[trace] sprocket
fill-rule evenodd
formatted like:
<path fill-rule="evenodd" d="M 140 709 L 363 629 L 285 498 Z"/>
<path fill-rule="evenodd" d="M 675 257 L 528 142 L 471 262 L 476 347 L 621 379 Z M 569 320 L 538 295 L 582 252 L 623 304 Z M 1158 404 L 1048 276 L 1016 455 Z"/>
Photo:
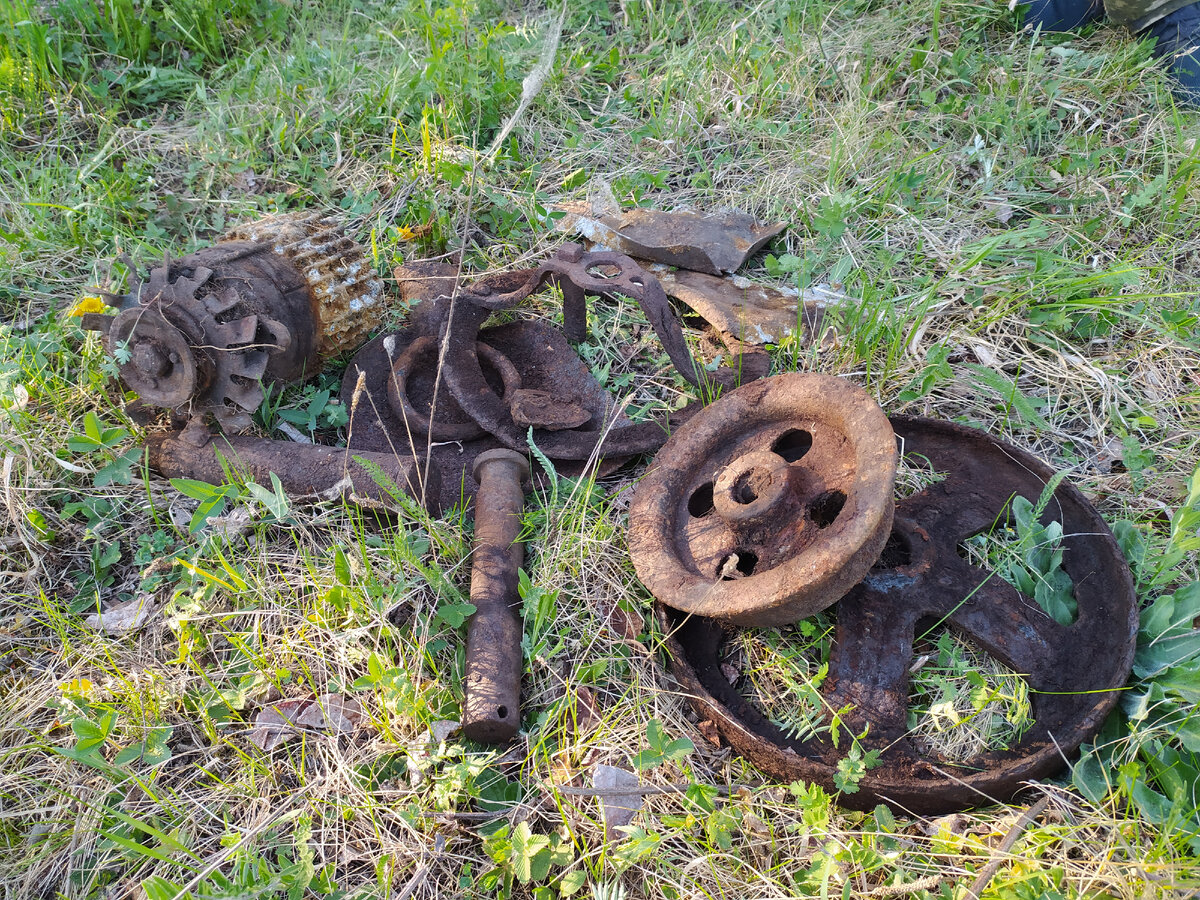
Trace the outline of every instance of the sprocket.
<path fill-rule="evenodd" d="M 104 332 L 107 350 L 117 359 L 122 379 L 145 403 L 167 408 L 188 419 L 212 414 L 225 431 L 243 431 L 251 425 L 250 415 L 263 403 L 263 383 L 296 381 L 317 373 L 327 359 L 355 347 L 382 318 L 384 291 L 362 247 L 344 236 L 329 218 L 310 216 L 277 216 L 244 226 L 219 243 L 174 261 L 166 257 L 126 294 L 105 297 L 120 312 L 115 316 L 88 315 L 84 326 Z"/>

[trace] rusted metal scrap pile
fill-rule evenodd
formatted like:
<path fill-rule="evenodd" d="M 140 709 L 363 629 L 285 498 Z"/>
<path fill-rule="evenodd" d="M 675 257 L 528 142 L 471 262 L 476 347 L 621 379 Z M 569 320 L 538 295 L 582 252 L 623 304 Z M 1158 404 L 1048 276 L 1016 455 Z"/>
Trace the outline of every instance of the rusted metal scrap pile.
<path fill-rule="evenodd" d="M 1041 461 L 980 431 L 935 420 L 886 415 L 865 392 L 844 380 L 822 375 L 767 375 L 770 361 L 758 343 L 814 320 L 813 308 L 725 276 L 779 231 L 741 218 L 636 211 L 623 219 L 584 222 L 578 229 L 595 249 L 567 243 L 535 269 L 489 275 L 464 284 L 449 266 L 419 265 L 396 271 L 402 294 L 415 303 L 407 328 L 370 339 L 347 365 L 341 399 L 353 411 L 345 449 L 238 436 L 262 400 L 263 383 L 298 381 L 357 344 L 382 321 L 385 293 L 362 251 L 322 218 L 278 218 L 251 226 L 209 249 L 161 266 L 125 296 L 109 298 L 119 314 L 89 318 L 119 362 L 123 380 L 148 404 L 172 410 L 178 430 L 149 438 L 151 463 L 163 473 L 221 481 L 224 461 L 256 479 L 275 471 L 291 492 L 388 504 L 370 463 L 433 512 L 474 499 L 476 523 L 463 728 L 470 738 L 507 741 L 520 727 L 519 525 L 531 441 L 566 475 L 594 465 L 611 471 L 634 456 L 658 453 L 633 495 L 628 548 L 638 575 L 655 597 L 673 673 L 702 717 L 712 721 L 730 745 L 776 779 L 815 781 L 831 789 L 845 751 L 824 730 L 805 738 L 790 737 L 743 697 L 722 669 L 722 649 L 735 627 L 781 626 L 836 605 L 837 628 L 821 702 L 878 760 L 844 802 L 868 808 L 881 801 L 913 812 L 937 812 L 1009 798 L 1029 779 L 1047 776 L 1099 728 L 1130 672 L 1138 614 L 1132 579 L 1110 530 L 1077 489 L 1061 482 L 1044 513 L 1064 526 L 1063 559 L 1080 610 L 1074 624 L 1060 625 L 1001 578 L 962 559 L 959 543 L 1006 520 L 1017 494 L 1036 502 L 1054 472 Z M 951 764 L 907 736 L 908 683 L 916 637 L 941 623 L 970 638 L 1030 683 L 1035 724 L 1009 748 Z M 636 300 L 679 373 L 713 403 L 695 402 L 660 421 L 629 422 L 571 346 L 587 338 L 588 297 L 616 294 Z M 667 291 L 713 322 L 729 350 L 728 363 L 710 370 L 690 354 Z M 552 283 L 563 292 L 563 326 L 525 318 L 489 326 L 486 321 Z M 896 502 L 897 445 L 928 460 L 944 479 Z"/>

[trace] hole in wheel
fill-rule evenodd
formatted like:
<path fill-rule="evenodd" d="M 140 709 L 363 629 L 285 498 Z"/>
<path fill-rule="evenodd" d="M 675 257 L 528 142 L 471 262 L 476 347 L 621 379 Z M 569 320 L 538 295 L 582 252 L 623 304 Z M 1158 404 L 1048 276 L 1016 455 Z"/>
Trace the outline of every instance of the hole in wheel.
<path fill-rule="evenodd" d="M 498 718 L 502 719 L 507 718 L 508 714 L 508 710 L 506 705 L 502 705 L 497 708 L 497 714 Z"/>
<path fill-rule="evenodd" d="M 836 606 L 793 624 L 774 628 L 750 628 L 736 631 L 721 647 L 721 670 L 724 677 L 733 684 L 741 696 L 791 739 L 806 740 L 828 731 L 828 711 L 820 690 L 827 676 L 830 651 L 836 628 Z"/>
<path fill-rule="evenodd" d="M 732 500 L 740 504 L 749 504 L 756 500 L 759 495 L 757 484 L 756 471 L 752 470 L 739 475 L 731 489 Z"/>
<path fill-rule="evenodd" d="M 902 500 L 920 493 L 930 487 L 945 480 L 946 474 L 935 469 L 932 463 L 926 456 L 916 453 L 906 453 L 901 456 L 898 462 L 895 486 L 895 495 L 897 500 Z"/>
<path fill-rule="evenodd" d="M 714 486 L 712 482 L 708 482 L 694 490 L 688 501 L 688 511 L 691 516 L 697 518 L 702 517 L 713 511 L 714 505 Z"/>
<path fill-rule="evenodd" d="M 591 266 L 586 270 L 588 275 L 595 278 L 608 279 L 619 277 L 622 271 L 619 266 L 611 264 L 596 264 Z"/>
<path fill-rule="evenodd" d="M 909 678 L 907 723 L 910 737 L 921 753 L 952 761 L 964 761 L 988 752 L 1006 750 L 1015 745 L 1035 722 L 1027 680 L 989 654 L 973 640 L 930 618 L 917 623 Z"/>
<path fill-rule="evenodd" d="M 799 429 L 792 429 L 783 433 L 772 445 L 771 450 L 789 463 L 796 462 L 809 452 L 813 444 L 812 436 L 809 432 Z"/>
<path fill-rule="evenodd" d="M 907 538 L 898 532 L 892 530 L 878 559 L 872 568 L 876 570 L 890 570 L 910 565 L 912 561 L 912 554 L 911 547 Z"/>
<path fill-rule="evenodd" d="M 1017 514 L 1010 516 L 1002 515 L 991 529 L 975 535 L 959 543 L 956 548 L 960 557 L 977 568 L 994 573 L 1061 625 L 1072 625 L 1078 617 L 1078 606 L 1071 577 L 1061 566 L 1062 528 L 1059 522 L 1051 522 L 1046 525 L 1033 520 L 1029 501 L 1022 497 L 1014 499 Z"/>
<path fill-rule="evenodd" d="M 836 490 L 832 490 L 819 495 L 810 506 L 809 513 L 812 520 L 819 529 L 824 529 L 833 524 L 844 507 L 847 499 L 843 492 Z"/>
<path fill-rule="evenodd" d="M 752 575 L 758 562 L 758 556 L 753 551 L 745 550 L 739 550 L 724 557 L 718 568 L 718 577 L 724 581 L 733 580 L 737 578 Z"/>

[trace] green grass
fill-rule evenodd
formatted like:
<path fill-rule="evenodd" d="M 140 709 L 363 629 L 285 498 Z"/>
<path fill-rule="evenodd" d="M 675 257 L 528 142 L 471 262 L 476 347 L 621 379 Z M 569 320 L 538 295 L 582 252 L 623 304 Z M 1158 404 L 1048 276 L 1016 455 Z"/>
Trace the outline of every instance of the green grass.
<path fill-rule="evenodd" d="M 112 0 L 41 5 L 19 0 L 0 9 L 0 665 L 7 714 L 0 729 L 0 895 L 5 897 L 464 896 L 556 897 L 892 896 L 956 899 L 992 860 L 1000 864 L 984 898 L 1181 896 L 1200 886 L 1200 731 L 1195 724 L 1200 498 L 1190 480 L 1200 454 L 1200 186 L 1200 116 L 1176 107 L 1148 47 L 1111 28 L 1033 40 L 1002 6 L 940 0 L 746 3 L 587 0 L 570 4 L 550 77 L 492 161 L 482 155 L 517 102 L 558 5 L 487 2 Z M 384 275 L 398 262 L 461 251 L 468 272 L 530 264 L 555 246 L 552 205 L 591 198 L 631 205 L 735 207 L 791 226 L 744 274 L 767 282 L 835 284 L 857 303 L 829 314 L 825 341 L 790 339 L 772 351 L 776 369 L 833 372 L 864 384 L 890 412 L 930 415 L 984 427 L 1042 457 L 1092 497 L 1134 560 L 1144 611 L 1135 676 L 1120 708 L 1074 770 L 1013 804 L 932 820 L 847 812 L 817 787 L 775 784 L 709 740 L 669 677 L 622 539 L 632 475 L 567 482 L 529 501 L 524 729 L 513 747 L 490 751 L 445 731 L 460 709 L 470 530 L 459 512 L 384 528 L 342 507 L 274 507 L 248 489 L 231 492 L 230 509 L 251 513 L 245 532 L 190 531 L 193 506 L 133 458 L 143 428 L 128 419 L 110 361 L 68 313 L 83 296 L 123 286 L 120 251 L 147 262 L 187 251 L 260 214 L 301 208 L 338 211 Z M 1020 677 L 935 634 L 911 697 L 921 710 L 954 710 L 966 727 L 922 732 L 942 749 L 988 717 L 998 744 L 1020 731 Z M 582 355 L 632 415 L 686 400 L 639 313 L 617 303 L 594 318 Z M 340 739 L 311 734 L 264 754 L 248 738 L 263 704 L 328 692 L 353 694 L 369 724 Z M 745 674 L 788 728 L 788 656 L 802 675 L 820 664 L 820 630 L 753 638 Z M 606 834 L 598 799 L 573 793 L 602 764 L 634 768 L 653 793 L 627 830 Z M 114 635 L 87 626 L 90 612 L 139 597 L 155 605 L 140 631 Z M 338 383 L 335 373 L 272 397 L 274 414 L 307 424 L 322 389 Z M 1036 792 L 1050 804 L 1006 855 L 995 849 Z M 929 482 L 918 459 L 906 469 L 903 492 Z M 554 317 L 557 299 L 543 296 L 534 313 Z M 979 692 L 1006 699 L 1003 716 Z"/>

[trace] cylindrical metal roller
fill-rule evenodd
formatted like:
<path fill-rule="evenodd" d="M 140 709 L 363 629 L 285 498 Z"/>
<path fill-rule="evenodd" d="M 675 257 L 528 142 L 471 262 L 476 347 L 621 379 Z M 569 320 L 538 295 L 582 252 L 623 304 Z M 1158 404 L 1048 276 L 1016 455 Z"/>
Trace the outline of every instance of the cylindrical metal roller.
<path fill-rule="evenodd" d="M 520 685 L 522 670 L 522 625 L 517 575 L 523 560 L 523 546 L 519 541 L 524 495 L 523 484 L 530 474 L 527 460 L 520 454 L 506 448 L 483 452 L 475 462 L 473 475 L 480 485 L 475 502 L 475 538 L 469 598 L 476 609 L 468 621 L 465 691 L 462 726 L 465 735 L 474 740 L 497 743 L 511 739 L 520 727 Z"/>
<path fill-rule="evenodd" d="M 439 490 L 440 475 L 433 462 L 389 453 L 359 451 L 243 436 L 214 435 L 199 446 L 188 439 L 188 432 L 151 435 L 146 442 L 150 466 L 165 477 L 184 477 L 219 485 L 227 481 L 226 468 L 260 484 L 269 485 L 272 472 L 278 477 L 285 491 L 293 497 L 345 498 L 359 505 L 378 508 L 394 509 L 398 506 L 390 490 L 394 488 L 410 495 L 436 516 L 441 510 Z M 382 486 L 363 461 L 377 468 L 384 478 Z"/>

